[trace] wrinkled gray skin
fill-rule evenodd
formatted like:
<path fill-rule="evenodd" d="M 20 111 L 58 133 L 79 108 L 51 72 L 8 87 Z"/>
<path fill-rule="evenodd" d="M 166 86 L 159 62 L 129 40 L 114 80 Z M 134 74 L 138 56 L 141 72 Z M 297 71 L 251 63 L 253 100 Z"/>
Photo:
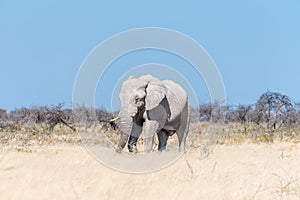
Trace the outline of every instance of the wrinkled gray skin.
<path fill-rule="evenodd" d="M 176 132 L 179 142 L 179 148 L 180 152 L 186 152 L 185 145 L 188 132 L 190 111 L 188 99 L 185 91 L 181 86 L 169 80 L 161 81 L 149 75 L 145 75 L 138 78 L 130 77 L 125 81 L 123 83 L 119 96 L 121 103 L 121 108 L 119 113 L 121 134 L 118 146 L 116 151 L 121 152 L 128 140 L 128 148 L 130 152 L 136 151 L 136 143 L 144 128 L 144 152 L 152 152 L 154 136 L 157 132 L 159 141 L 158 150 L 163 152 L 166 148 L 168 137 Z"/>

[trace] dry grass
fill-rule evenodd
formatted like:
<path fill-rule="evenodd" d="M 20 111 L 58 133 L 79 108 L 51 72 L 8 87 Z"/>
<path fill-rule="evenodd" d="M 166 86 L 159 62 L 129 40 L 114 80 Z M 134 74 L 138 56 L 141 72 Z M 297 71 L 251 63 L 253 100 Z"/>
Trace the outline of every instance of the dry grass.
<path fill-rule="evenodd" d="M 285 127 L 269 133 L 265 127 L 252 124 L 241 124 L 235 123 L 227 124 L 191 123 L 188 141 L 189 151 L 177 162 L 167 168 L 155 173 L 136 176 L 129 174 L 123 174 L 99 165 L 93 157 L 89 156 L 86 150 L 78 145 L 82 140 L 79 133 L 86 132 L 85 142 L 98 143 L 112 147 L 118 143 L 119 131 L 114 130 L 106 124 L 102 123 L 93 127 L 77 127 L 76 133 L 65 126 L 56 125 L 52 131 L 41 125 L 37 127 L 20 127 L 15 131 L 0 131 L 0 183 L 1 199 L 21 198 L 26 199 L 77 199 L 128 199 L 133 197 L 147 199 L 159 198 L 164 199 L 299 199 L 300 193 L 299 147 L 300 131 L 299 127 Z M 175 135 L 170 138 L 169 145 L 176 147 L 177 139 Z M 142 149 L 143 142 L 141 137 L 138 149 Z M 47 183 L 47 188 L 43 183 Z"/>
<path fill-rule="evenodd" d="M 203 155 L 208 155 L 210 150 L 205 147 L 217 144 L 225 145 L 245 143 L 261 143 L 284 142 L 300 143 L 300 127 L 283 127 L 274 131 L 268 131 L 264 125 L 258 125 L 251 123 L 241 124 L 237 123 L 221 124 L 204 122 L 202 123 L 195 123 L 191 124 L 188 139 L 188 146 L 192 148 L 202 147 Z M 117 145 L 120 132 L 119 130 L 113 130 L 107 123 L 102 123 L 95 126 L 87 128 L 85 126 L 77 127 L 75 132 L 66 126 L 56 125 L 53 130 L 49 130 L 46 126 L 40 125 L 32 127 L 26 127 L 19 125 L 15 129 L 17 130 L 0 131 L 0 143 L 2 147 L 9 146 L 14 146 L 22 149 L 31 146 L 41 145 L 70 144 L 78 144 L 82 142 L 100 144 L 108 146 L 112 148 Z M 177 146 L 177 138 L 174 134 L 169 140 L 169 146 Z M 143 146 L 143 138 L 141 137 L 138 143 L 138 146 Z M 158 142 L 156 137 L 154 143 L 155 147 Z"/>
<path fill-rule="evenodd" d="M 292 126 L 294 127 L 283 127 L 279 129 L 271 131 L 267 131 L 266 125 L 259 125 L 252 123 L 247 123 L 243 124 L 237 123 L 222 124 L 200 123 L 192 124 L 189 135 L 194 138 L 194 143 L 200 142 L 206 139 L 210 139 L 211 143 L 222 144 L 228 144 L 251 143 L 262 143 L 283 142 L 287 142 L 300 143 L 300 127 Z"/>
<path fill-rule="evenodd" d="M 300 153 L 299 144 L 275 143 L 270 144 L 264 143 L 257 144 L 217 145 L 212 153 L 205 159 L 200 159 L 199 154 L 201 150 L 195 147 L 173 164 L 157 172 L 137 175 L 118 172 L 98 163 L 81 145 L 59 145 L 38 147 L 35 151 L 29 153 L 19 152 L 14 150 L 8 151 L 0 151 L 0 199 L 248 199 L 279 199 L 299 199 L 300 191 L 300 180 L 299 159 Z"/>

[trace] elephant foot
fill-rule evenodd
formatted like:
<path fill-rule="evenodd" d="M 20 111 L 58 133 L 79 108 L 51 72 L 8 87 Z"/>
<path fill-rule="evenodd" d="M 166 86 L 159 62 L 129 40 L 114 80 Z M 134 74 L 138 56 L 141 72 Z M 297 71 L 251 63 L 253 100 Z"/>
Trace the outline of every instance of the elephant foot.
<path fill-rule="evenodd" d="M 163 152 L 166 151 L 166 146 L 162 147 L 159 147 L 158 150 L 159 152 Z"/>
<path fill-rule="evenodd" d="M 163 130 L 161 130 L 158 134 L 158 138 L 159 142 L 158 147 L 158 151 L 162 152 L 162 151 L 166 150 L 166 148 L 167 142 L 170 134 L 171 133 Z"/>
<path fill-rule="evenodd" d="M 181 144 L 179 147 L 179 149 L 180 153 L 185 154 L 186 152 L 185 144 Z"/>
<path fill-rule="evenodd" d="M 136 144 L 128 144 L 128 148 L 129 152 L 133 153 L 137 153 L 137 148 Z"/>
<path fill-rule="evenodd" d="M 137 148 L 136 144 L 137 144 L 138 137 L 137 137 L 130 135 L 130 137 L 128 143 L 128 147 L 127 145 L 129 152 L 137 153 Z"/>
<path fill-rule="evenodd" d="M 115 153 L 121 153 L 121 152 L 123 148 L 122 148 L 118 146 L 115 151 L 117 152 Z"/>
<path fill-rule="evenodd" d="M 162 149 L 164 150 L 158 150 L 158 153 L 162 155 L 166 152 L 166 149 Z"/>

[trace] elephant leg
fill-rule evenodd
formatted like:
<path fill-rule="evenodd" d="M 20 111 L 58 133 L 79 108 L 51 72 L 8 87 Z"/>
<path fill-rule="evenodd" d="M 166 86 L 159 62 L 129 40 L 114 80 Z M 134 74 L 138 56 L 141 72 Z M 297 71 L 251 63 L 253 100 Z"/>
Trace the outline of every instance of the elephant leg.
<path fill-rule="evenodd" d="M 186 143 L 187 131 L 185 131 L 186 128 L 182 125 L 180 125 L 177 131 L 176 131 L 179 143 L 179 150 L 181 153 L 185 153 L 186 151 L 186 147 L 185 149 Z"/>
<path fill-rule="evenodd" d="M 169 137 L 169 133 L 165 132 L 167 131 L 162 130 L 158 132 L 158 138 L 159 142 L 158 147 L 158 151 L 162 151 L 166 150 L 167 141 Z"/>
<path fill-rule="evenodd" d="M 129 152 L 132 152 L 137 153 L 137 144 L 136 146 L 138 139 L 138 137 L 133 137 L 135 136 L 130 135 L 128 143 L 128 148 Z"/>
<path fill-rule="evenodd" d="M 185 153 L 186 151 L 186 139 L 188 134 L 190 118 L 190 113 L 189 104 L 188 101 L 182 113 L 180 124 L 180 125 L 176 131 L 178 137 L 179 145 L 179 150 L 181 153 Z"/>
<path fill-rule="evenodd" d="M 157 133 L 159 124 L 157 121 L 151 120 L 146 120 L 144 124 L 145 124 L 144 135 L 144 149 L 147 153 L 152 151 L 153 143 L 153 141 L 155 133 Z"/>
<path fill-rule="evenodd" d="M 128 148 L 129 152 L 133 152 L 136 153 L 137 151 L 137 146 L 136 146 L 138 139 L 142 132 L 142 123 L 140 123 L 134 122 L 133 125 L 132 131 L 128 141 Z"/>
<path fill-rule="evenodd" d="M 121 153 L 122 149 L 124 148 L 126 144 L 128 139 L 128 135 L 121 133 L 120 139 L 116 150 L 117 153 Z"/>
<path fill-rule="evenodd" d="M 183 123 L 181 123 L 177 131 L 176 132 L 178 137 L 179 143 L 179 150 L 181 153 L 185 153 L 186 151 L 186 140 L 188 133 L 189 129 L 188 122 L 187 124 L 185 120 Z M 187 120 L 189 120 L 188 118 Z"/>

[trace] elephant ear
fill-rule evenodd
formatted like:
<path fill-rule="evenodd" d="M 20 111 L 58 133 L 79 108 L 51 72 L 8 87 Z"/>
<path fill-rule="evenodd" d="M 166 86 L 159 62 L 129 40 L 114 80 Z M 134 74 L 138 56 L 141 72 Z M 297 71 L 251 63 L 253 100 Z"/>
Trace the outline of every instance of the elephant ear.
<path fill-rule="evenodd" d="M 161 101 L 163 100 L 166 95 L 167 91 L 167 89 L 162 83 L 156 82 L 151 82 L 147 85 L 146 92 L 147 94 L 145 100 L 145 104 L 146 110 L 150 110 L 158 106 Z"/>

